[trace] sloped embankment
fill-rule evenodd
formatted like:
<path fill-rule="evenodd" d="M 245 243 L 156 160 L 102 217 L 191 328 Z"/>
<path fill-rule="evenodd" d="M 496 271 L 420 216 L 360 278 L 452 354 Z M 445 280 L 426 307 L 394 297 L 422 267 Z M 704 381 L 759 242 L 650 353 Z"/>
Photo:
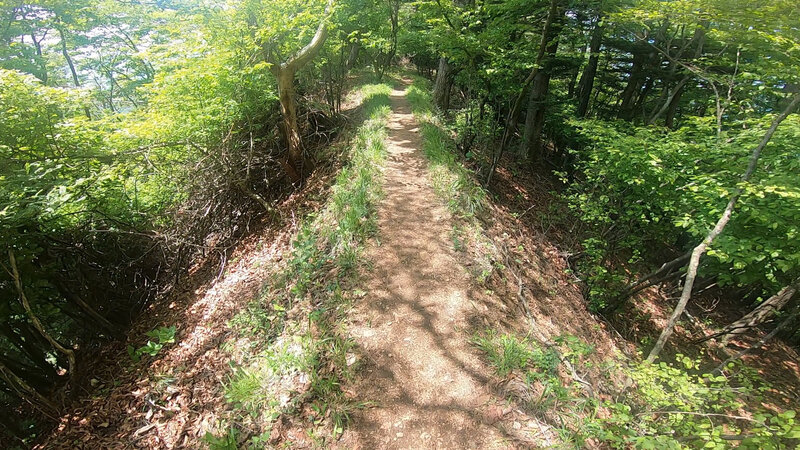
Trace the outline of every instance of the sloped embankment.
<path fill-rule="evenodd" d="M 318 420 L 311 419 L 311 428 L 318 427 L 323 436 L 343 421 L 343 411 L 350 406 L 338 389 L 341 363 L 343 341 L 326 337 L 336 334 L 330 323 L 345 302 L 338 283 L 350 276 L 362 242 L 374 227 L 372 214 L 378 193 L 377 182 L 382 151 L 388 86 L 368 86 L 357 90 L 351 103 L 362 103 L 356 116 L 369 118 L 350 139 L 344 139 L 326 150 L 325 160 L 302 190 L 288 198 L 279 208 L 286 225 L 274 228 L 261 224 L 249 224 L 252 232 L 230 253 L 222 267 L 207 264 L 194 267 L 183 285 L 165 301 L 155 304 L 130 331 L 127 341 L 107 347 L 101 356 L 109 362 L 93 376 L 92 389 L 35 448 L 234 448 L 247 445 L 264 446 L 292 437 L 287 433 L 292 417 L 299 411 L 319 409 Z M 145 333 L 175 327 L 154 356 L 143 354 L 138 362 L 132 360 L 125 348 L 129 343 L 134 349 L 160 343 Z M 299 441 L 309 442 L 308 433 L 299 433 Z M 271 364 L 282 367 L 273 372 Z"/>

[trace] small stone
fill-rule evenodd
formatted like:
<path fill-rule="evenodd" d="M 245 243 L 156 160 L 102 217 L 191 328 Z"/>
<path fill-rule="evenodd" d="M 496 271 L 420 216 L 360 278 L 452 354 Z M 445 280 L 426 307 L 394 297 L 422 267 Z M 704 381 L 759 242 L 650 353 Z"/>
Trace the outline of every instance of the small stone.
<path fill-rule="evenodd" d="M 397 434 L 396 432 L 396 436 L 399 438 L 403 437 L 404 434 L 402 432 L 398 432 Z"/>
<path fill-rule="evenodd" d="M 522 425 L 518 422 L 515 421 L 513 424 L 513 428 L 516 430 L 520 430 Z"/>

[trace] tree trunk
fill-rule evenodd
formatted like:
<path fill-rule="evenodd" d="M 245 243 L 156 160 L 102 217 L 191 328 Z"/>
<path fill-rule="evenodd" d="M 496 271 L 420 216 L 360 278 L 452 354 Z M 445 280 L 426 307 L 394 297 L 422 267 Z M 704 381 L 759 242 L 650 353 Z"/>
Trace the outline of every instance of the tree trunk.
<path fill-rule="evenodd" d="M 551 0 L 547 18 L 544 25 L 538 53 L 532 69 L 528 76 L 523 82 L 520 90 L 507 115 L 505 127 L 499 148 L 493 152 L 492 159 L 492 163 L 488 172 L 485 185 L 489 186 L 498 163 L 504 152 L 516 127 L 521 104 L 524 97 L 525 91 L 540 71 L 540 65 L 544 57 L 547 48 L 548 38 L 551 34 L 551 29 L 557 20 L 559 8 L 559 0 Z"/>
<path fill-rule="evenodd" d="M 0 330 L 12 344 L 46 375 L 45 376 L 54 379 L 58 377 L 54 367 L 47 362 L 47 356 L 41 348 L 37 346 L 34 340 L 29 335 L 27 339 L 23 335 L 27 333 L 22 329 L 18 334 L 9 321 L 0 321 Z"/>
<path fill-rule="evenodd" d="M 543 70 L 538 73 L 534 79 L 533 85 L 529 93 L 525 124 L 519 152 L 520 159 L 527 159 L 532 162 L 537 162 L 543 154 L 541 134 L 544 123 L 546 104 L 549 87 L 550 76 L 549 71 Z"/>
<path fill-rule="evenodd" d="M 323 18 L 320 22 L 315 34 L 310 42 L 297 53 L 284 62 L 271 61 L 267 58 L 271 65 L 270 69 L 276 77 L 280 104 L 283 117 L 283 131 L 288 151 L 288 157 L 283 165 L 293 182 L 302 182 L 307 175 L 307 170 L 297 118 L 297 102 L 294 87 L 294 79 L 297 72 L 315 57 L 324 44 L 328 34 L 328 29 L 327 25 L 334 0 L 329 0 L 326 7 Z M 266 55 L 272 54 L 267 50 Z"/>
<path fill-rule="evenodd" d="M 295 73 L 288 71 L 281 71 L 276 74 L 277 80 L 279 98 L 283 120 L 282 131 L 288 150 L 287 162 L 284 167 L 293 182 L 301 181 L 304 177 L 304 169 L 305 161 L 301 137 L 297 120 L 296 99 L 296 94 L 294 88 L 294 81 Z"/>
<path fill-rule="evenodd" d="M 574 98 L 576 93 L 576 86 L 578 81 L 578 77 L 580 73 L 580 66 L 578 63 L 570 72 L 569 77 L 568 90 L 567 88 L 568 93 L 567 94 L 569 98 Z M 582 44 L 578 53 L 581 61 L 585 58 L 585 54 L 587 50 L 589 44 L 585 43 Z M 574 51 L 575 47 L 573 43 L 572 46 L 571 51 Z"/>
<path fill-rule="evenodd" d="M 591 95 L 599 61 L 599 51 L 602 43 L 603 29 L 600 23 L 602 18 L 598 17 L 593 31 L 589 49 L 590 55 L 589 60 L 581 76 L 578 87 L 578 101 L 577 116 L 581 118 L 585 117 L 588 111 Z"/>
<path fill-rule="evenodd" d="M 770 318 L 783 309 L 796 294 L 800 286 L 800 279 L 791 285 L 785 287 L 776 294 L 772 296 L 760 304 L 755 309 L 738 320 L 726 326 L 718 335 L 723 337 L 723 344 L 727 344 L 728 340 L 734 335 L 743 333 L 746 330 L 757 326 L 765 322 Z"/>
<path fill-rule="evenodd" d="M 446 57 L 440 57 L 433 92 L 433 100 L 435 105 L 441 112 L 446 113 L 449 108 L 451 86 L 452 84 L 451 69 Z"/>
<path fill-rule="evenodd" d="M 674 122 L 675 118 L 680 102 L 681 97 L 687 88 L 685 82 L 674 94 L 669 104 L 665 117 L 665 126 L 671 130 L 674 126 Z"/>
<path fill-rule="evenodd" d="M 680 299 L 668 322 L 646 360 L 647 363 L 652 363 L 663 349 L 672 332 L 677 321 L 683 313 L 691 295 L 694 282 L 696 277 L 700 259 L 707 249 L 722 232 L 728 223 L 735 207 L 742 193 L 742 189 L 737 187 L 717 223 L 701 243 L 694 248 L 691 255 L 685 282 Z M 800 102 L 800 94 L 798 92 L 780 115 L 775 118 L 771 126 L 751 154 L 750 161 L 741 181 L 745 183 L 749 181 L 755 170 L 761 153 L 771 139 L 778 127 L 792 112 Z"/>
<path fill-rule="evenodd" d="M 351 43 L 350 52 L 347 60 L 346 67 L 348 70 L 353 68 L 357 62 L 360 50 L 360 44 L 357 42 Z"/>
<path fill-rule="evenodd" d="M 533 85 L 529 94 L 525 125 L 519 151 L 519 157 L 528 159 L 533 162 L 538 161 L 543 152 L 541 134 L 544 122 L 547 97 L 551 75 L 551 63 L 557 52 L 563 14 L 562 5 L 557 1 L 552 1 L 548 15 L 549 25 L 543 33 L 540 45 L 544 47 L 539 54 L 543 56 L 536 63 L 539 68 L 533 79 Z"/>
<path fill-rule="evenodd" d="M 62 27 L 58 26 L 57 29 L 58 30 L 61 42 L 61 48 L 62 54 L 66 61 L 68 65 L 75 87 L 80 87 L 81 83 L 72 59 L 68 52 L 65 33 Z M 91 119 L 91 113 L 87 105 L 84 109 L 85 114 L 87 118 Z"/>
<path fill-rule="evenodd" d="M 645 76 L 642 66 L 643 66 L 646 59 L 646 54 L 637 51 L 634 55 L 629 80 L 621 96 L 621 103 L 618 114 L 618 117 L 625 120 L 632 120 L 634 113 L 635 103 L 638 94 L 642 86 Z"/>
<path fill-rule="evenodd" d="M 31 31 L 30 36 L 34 44 L 37 58 L 36 62 L 39 66 L 40 74 L 39 72 L 39 77 L 43 84 L 47 84 L 48 80 L 48 74 L 45 60 L 43 57 L 42 49 L 40 40 L 37 40 L 35 34 Z M 47 33 L 45 33 L 45 36 L 43 36 L 42 41 L 45 38 Z"/>
<path fill-rule="evenodd" d="M 59 27 L 56 29 L 58 30 L 61 42 L 61 52 L 67 63 L 75 86 L 80 88 L 81 84 L 72 59 L 68 52 L 65 34 L 63 28 Z"/>

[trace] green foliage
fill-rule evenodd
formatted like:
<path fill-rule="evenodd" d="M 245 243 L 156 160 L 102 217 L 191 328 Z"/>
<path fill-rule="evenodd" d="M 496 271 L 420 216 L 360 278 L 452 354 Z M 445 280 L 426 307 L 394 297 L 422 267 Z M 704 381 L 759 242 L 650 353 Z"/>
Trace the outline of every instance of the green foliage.
<path fill-rule="evenodd" d="M 221 436 L 217 436 L 210 432 L 206 432 L 202 439 L 208 446 L 210 450 L 239 450 L 238 439 L 240 432 L 234 428 L 229 428 L 226 433 Z"/>
<path fill-rule="evenodd" d="M 741 448 L 785 448 L 789 439 L 796 439 L 800 434 L 800 427 L 794 421 L 795 412 L 791 410 L 776 414 L 754 406 L 767 386 L 753 387 L 753 383 L 761 384 L 756 375 L 740 375 L 739 380 L 730 380 L 725 377 L 697 373 L 699 361 L 677 354 L 678 365 L 661 362 L 656 365 L 641 364 L 633 366 L 625 372 L 635 383 L 636 389 L 619 402 L 607 402 L 603 405 L 611 413 L 597 423 L 603 427 L 596 436 L 615 448 L 730 448 L 737 445 Z M 748 414 L 744 416 L 739 413 L 744 406 L 741 400 L 746 398 Z M 732 441 L 730 436 L 738 436 Z"/>
<path fill-rule="evenodd" d="M 554 339 L 553 345 L 543 346 L 531 338 L 519 338 L 512 334 L 498 334 L 495 330 L 489 329 L 483 333 L 473 336 L 472 341 L 486 356 L 498 376 L 507 378 L 514 373 L 523 383 L 525 392 L 520 392 L 525 405 L 534 413 L 548 410 L 565 411 L 581 409 L 595 404 L 588 399 L 579 398 L 580 391 L 577 382 L 565 385 L 559 373 L 562 358 L 574 363 L 582 362 L 584 357 L 592 352 L 592 348 L 573 336 L 565 335 Z"/>
<path fill-rule="evenodd" d="M 580 183 L 572 184 L 566 198 L 588 231 L 589 236 L 583 241 L 584 255 L 581 268 L 590 286 L 590 296 L 596 307 L 603 308 L 607 296 L 613 296 L 627 280 L 622 267 L 614 267 L 611 262 L 621 255 L 633 264 L 642 261 L 641 249 L 682 241 L 687 233 L 691 242 L 699 242 L 717 219 L 746 166 L 749 153 L 768 124 L 768 117 L 757 121 L 743 123 L 741 132 L 729 131 L 725 142 L 720 142 L 714 136 L 707 121 L 692 121 L 673 132 L 617 125 L 604 121 L 575 121 L 574 125 L 584 141 L 583 147 L 575 152 Z M 762 286 L 766 293 L 775 292 L 797 276 L 800 266 L 800 250 L 794 238 L 798 216 L 797 200 L 800 196 L 800 185 L 792 174 L 797 170 L 792 143 L 800 131 L 800 122 L 793 119 L 787 121 L 764 152 L 760 164 L 770 170 L 761 172 L 746 186 L 738 208 L 725 233 L 713 246 L 701 275 L 715 277 L 723 284 Z"/>
<path fill-rule="evenodd" d="M 154 340 L 148 340 L 144 346 L 136 348 L 130 345 L 127 346 L 127 351 L 130 357 L 137 363 L 143 355 L 148 355 L 152 357 L 157 355 L 166 344 L 171 344 L 175 342 L 175 335 L 177 330 L 175 326 L 171 326 L 169 327 L 160 327 L 146 333 L 147 336 Z"/>
<path fill-rule="evenodd" d="M 543 346 L 529 338 L 519 338 L 511 334 L 500 334 L 491 329 L 472 338 L 472 342 L 484 353 L 498 376 L 508 379 L 512 373 L 524 380 L 526 390 L 513 390 L 532 412 L 553 411 L 559 416 L 561 435 L 580 448 L 590 437 L 612 448 L 730 448 L 737 445 L 746 448 L 783 448 L 800 434 L 800 426 L 795 421 L 795 412 L 790 410 L 777 414 L 756 406 L 761 399 L 761 393 L 769 388 L 755 373 L 744 370 L 731 378 L 700 373 L 700 360 L 677 354 L 676 363 L 622 365 L 618 362 L 609 361 L 609 372 L 622 374 L 630 380 L 624 392 L 611 399 L 600 401 L 588 397 L 576 382 L 566 382 L 559 372 L 563 359 L 568 360 L 580 372 L 593 348 L 574 336 L 566 335 L 553 339 L 553 345 Z M 746 400 L 748 415 L 741 415 Z"/>

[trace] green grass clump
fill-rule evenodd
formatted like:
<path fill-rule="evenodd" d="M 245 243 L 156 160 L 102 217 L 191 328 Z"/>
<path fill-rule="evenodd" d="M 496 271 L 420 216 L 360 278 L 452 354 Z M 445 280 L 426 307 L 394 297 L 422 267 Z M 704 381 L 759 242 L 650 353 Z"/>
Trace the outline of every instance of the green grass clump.
<path fill-rule="evenodd" d="M 474 179 L 470 171 L 463 166 L 455 151 L 455 147 L 451 136 L 434 112 L 426 80 L 417 78 L 408 89 L 407 96 L 415 116 L 422 126 L 420 128 L 423 140 L 423 151 L 430 164 L 431 181 L 435 191 L 446 202 L 451 213 L 459 217 L 472 217 L 480 213 L 485 207 L 487 203 L 487 196 L 485 191 Z"/>
<path fill-rule="evenodd" d="M 346 157 L 348 162 L 335 179 L 327 203 L 320 212 L 307 216 L 295 237 L 287 265 L 265 287 L 260 297 L 231 321 L 231 325 L 258 349 L 254 354 L 245 354 L 225 386 L 225 397 L 234 409 L 233 423 L 237 423 L 240 441 L 250 436 L 249 444 L 267 432 L 272 421 L 281 415 L 298 413 L 300 404 L 309 404 L 315 413 L 303 419 L 335 436 L 341 433 L 353 410 L 363 406 L 347 398 L 341 390 L 342 383 L 351 378 L 353 367 L 347 362 L 355 344 L 348 338 L 342 325 L 344 316 L 350 307 L 352 290 L 348 288 L 355 281 L 364 244 L 377 230 L 376 207 L 381 195 L 381 172 L 386 156 L 386 122 L 391 111 L 389 98 L 392 88 L 385 84 L 370 84 L 359 88 L 365 120 L 358 129 Z M 299 317 L 290 313 L 299 305 L 306 312 Z M 232 434 L 227 430 L 222 438 L 208 437 L 225 442 Z M 297 385 L 309 386 L 298 391 Z"/>

